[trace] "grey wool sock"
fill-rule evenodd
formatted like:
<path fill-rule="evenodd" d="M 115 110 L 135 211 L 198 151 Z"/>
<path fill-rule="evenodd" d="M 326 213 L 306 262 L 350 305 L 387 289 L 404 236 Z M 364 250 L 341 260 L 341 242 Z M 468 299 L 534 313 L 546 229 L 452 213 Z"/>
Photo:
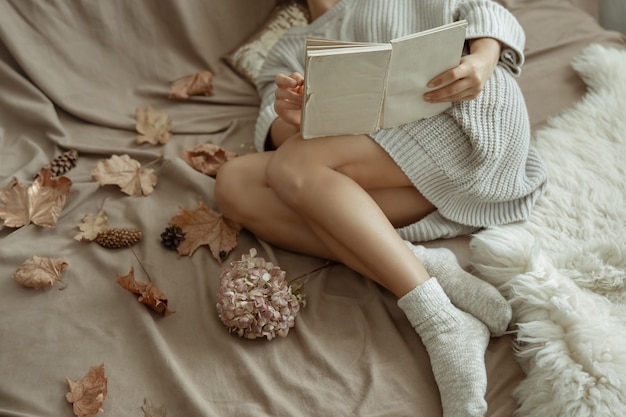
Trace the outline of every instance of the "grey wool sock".
<path fill-rule="evenodd" d="M 421 262 L 429 274 L 437 278 L 441 286 L 454 305 L 482 321 L 489 329 L 492 336 L 502 336 L 507 329 L 512 317 L 512 311 L 508 302 L 494 286 L 462 269 L 452 251 L 446 248 L 428 248 L 405 241 L 407 245 Z"/>
<path fill-rule="evenodd" d="M 489 331 L 484 324 L 469 314 L 458 309 L 452 304 L 435 278 L 431 278 L 408 293 L 398 300 L 398 306 L 402 309 L 420 337 L 429 355 L 433 373 L 439 389 L 444 417 L 483 417 L 488 409 L 485 398 L 487 383 L 485 363 L 485 352 L 490 338 Z"/>

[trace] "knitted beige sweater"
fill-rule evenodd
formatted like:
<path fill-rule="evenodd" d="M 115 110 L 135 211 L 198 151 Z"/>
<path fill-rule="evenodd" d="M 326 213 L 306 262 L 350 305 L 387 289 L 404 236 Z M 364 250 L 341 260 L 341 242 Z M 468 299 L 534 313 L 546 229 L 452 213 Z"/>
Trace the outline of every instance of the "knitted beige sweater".
<path fill-rule="evenodd" d="M 398 230 L 404 239 L 422 241 L 470 233 L 482 227 L 525 220 L 546 184 L 546 173 L 538 155 L 530 143 L 530 128 L 524 100 L 514 77 L 519 74 L 523 62 L 524 32 L 514 17 L 505 8 L 489 0 L 341 0 L 336 6 L 306 27 L 291 28 L 278 42 L 270 53 L 260 74 L 258 88 L 262 102 L 255 133 L 255 146 L 261 151 L 271 123 L 277 117 L 273 107 L 275 74 L 304 73 L 303 63 L 305 39 L 307 35 L 354 41 L 387 42 L 391 39 L 462 19 L 468 21 L 467 38 L 493 37 L 503 42 L 503 51 L 498 67 L 477 99 L 453 104 L 452 108 L 442 114 L 398 127 L 379 131 L 369 135 L 388 152 L 409 177 L 417 189 L 438 209 L 419 222 Z"/>

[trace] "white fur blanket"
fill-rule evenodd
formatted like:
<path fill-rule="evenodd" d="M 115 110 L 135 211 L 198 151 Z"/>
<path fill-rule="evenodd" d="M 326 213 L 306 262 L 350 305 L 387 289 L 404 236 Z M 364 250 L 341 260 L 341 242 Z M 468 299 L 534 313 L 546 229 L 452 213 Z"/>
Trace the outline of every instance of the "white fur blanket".
<path fill-rule="evenodd" d="M 574 60 L 573 67 L 589 87 L 585 97 L 536 133 L 535 142 L 548 168 L 550 177 L 547 190 L 527 223 L 491 228 L 474 235 L 471 242 L 471 262 L 477 273 L 497 286 L 510 301 L 514 311 L 517 355 L 527 375 L 514 393 L 519 405 L 515 416 L 549 417 L 626 416 L 626 51 L 591 44 Z"/>

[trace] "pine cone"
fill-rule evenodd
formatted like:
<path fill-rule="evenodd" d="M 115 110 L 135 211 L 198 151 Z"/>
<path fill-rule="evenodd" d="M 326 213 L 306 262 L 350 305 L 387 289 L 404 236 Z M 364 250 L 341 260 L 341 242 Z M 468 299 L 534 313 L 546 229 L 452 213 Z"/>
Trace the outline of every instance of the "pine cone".
<path fill-rule="evenodd" d="M 50 162 L 50 163 L 43 167 L 43 169 L 48 168 L 51 170 L 53 177 L 61 176 L 67 172 L 71 169 L 76 166 L 78 154 L 76 150 L 72 149 L 58 156 Z"/>
<path fill-rule="evenodd" d="M 140 230 L 128 228 L 108 228 L 99 233 L 95 239 L 95 242 L 106 248 L 121 248 L 130 247 L 142 239 L 142 233 Z"/>
<path fill-rule="evenodd" d="M 163 246 L 170 250 L 177 250 L 178 247 L 181 241 L 185 240 L 185 234 L 181 228 L 177 226 L 168 226 L 165 230 L 161 235 L 161 242 Z"/>

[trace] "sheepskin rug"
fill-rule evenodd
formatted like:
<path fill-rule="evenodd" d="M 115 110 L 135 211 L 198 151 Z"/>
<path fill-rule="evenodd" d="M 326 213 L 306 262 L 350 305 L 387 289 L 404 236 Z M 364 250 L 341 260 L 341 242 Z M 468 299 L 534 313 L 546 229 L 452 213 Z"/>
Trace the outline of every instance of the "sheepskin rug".
<path fill-rule="evenodd" d="M 513 309 L 517 356 L 527 376 L 514 392 L 518 405 L 516 417 L 605 417 L 626 416 L 626 51 L 591 44 L 571 64 L 589 87 L 584 98 L 536 132 L 535 143 L 548 168 L 550 177 L 546 191 L 527 223 L 489 228 L 474 235 L 471 242 L 471 263 L 477 274 L 496 285 L 509 300 Z"/>

